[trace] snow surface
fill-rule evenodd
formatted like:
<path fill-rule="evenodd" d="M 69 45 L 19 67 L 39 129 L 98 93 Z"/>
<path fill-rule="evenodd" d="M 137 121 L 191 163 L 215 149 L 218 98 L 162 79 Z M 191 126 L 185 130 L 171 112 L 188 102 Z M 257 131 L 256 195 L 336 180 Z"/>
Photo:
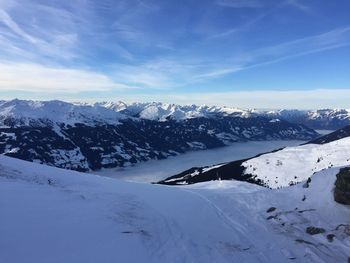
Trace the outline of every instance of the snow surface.
<path fill-rule="evenodd" d="M 231 181 L 219 181 L 182 187 L 173 187 L 127 182 L 45 166 L 0 156 L 0 262 L 48 263 L 131 262 L 264 262 L 272 263 L 291 262 L 346 262 L 350 252 L 350 239 L 343 224 L 349 224 L 350 208 L 333 202 L 332 190 L 338 169 L 329 169 L 314 176 L 309 188 L 304 188 L 300 185 L 276 190 L 272 190 L 247 183 Z M 313 236 L 306 234 L 305 229 L 309 226 L 317 226 L 325 229 L 326 233 Z M 326 236 L 329 232 L 336 235 L 333 242 L 327 241 Z M 272 213 L 266 213 L 266 209 L 272 206 L 278 208 Z M 271 215 L 272 219 L 266 219 Z"/>
<path fill-rule="evenodd" d="M 301 144 L 306 142 L 300 141 L 253 141 L 241 143 L 235 143 L 228 146 L 202 151 L 194 151 L 175 156 L 172 156 L 162 160 L 151 160 L 143 163 L 139 163 L 129 167 L 106 169 L 91 172 L 92 173 L 103 176 L 120 179 L 128 181 L 141 182 L 154 182 L 162 180 L 179 173 L 192 167 L 198 167 L 214 165 L 220 163 L 229 162 L 235 160 L 243 159 L 254 156 L 260 153 L 269 151 L 289 146 L 293 146 Z"/>
<path fill-rule="evenodd" d="M 246 168 L 244 173 L 253 175 L 257 179 L 261 180 L 271 188 L 276 188 L 288 186 L 292 183 L 304 181 L 314 173 L 331 167 L 350 165 L 350 137 L 348 137 L 325 144 L 308 144 L 300 146 L 288 147 L 282 150 L 273 153 L 265 154 L 242 163 L 242 165 Z"/>

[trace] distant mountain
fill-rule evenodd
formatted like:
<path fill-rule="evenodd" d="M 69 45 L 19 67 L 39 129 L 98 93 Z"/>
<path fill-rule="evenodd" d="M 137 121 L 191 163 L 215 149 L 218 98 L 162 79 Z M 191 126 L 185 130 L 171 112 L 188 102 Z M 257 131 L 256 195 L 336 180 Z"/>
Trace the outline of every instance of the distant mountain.
<path fill-rule="evenodd" d="M 194 118 L 198 118 L 205 117 L 203 118 L 216 117 L 223 117 L 227 116 L 234 117 L 256 117 L 260 115 L 258 111 L 251 109 L 243 110 L 245 109 L 201 105 L 203 106 L 193 105 L 180 105 L 156 102 L 148 103 L 135 103 L 127 104 L 120 101 L 115 103 L 111 102 L 94 103 L 93 105 L 103 106 L 107 108 L 115 110 L 122 113 L 126 115 L 140 118 L 144 119 L 161 121 L 174 120 L 182 120 Z"/>
<path fill-rule="evenodd" d="M 346 109 L 323 109 L 319 110 L 312 110 L 308 111 L 296 110 L 289 110 L 267 111 L 262 114 L 266 116 L 272 118 L 277 118 L 285 120 L 293 123 L 302 124 L 307 126 L 313 129 L 323 129 L 334 130 L 339 129 L 345 126 L 350 125 L 350 110 Z"/>
<path fill-rule="evenodd" d="M 252 158 L 211 166 L 203 167 L 195 167 L 173 176 L 159 182 L 160 184 L 177 185 L 190 184 L 214 180 L 234 180 L 245 181 L 272 188 L 276 188 L 283 187 L 304 181 L 316 172 L 335 166 L 343 166 L 350 165 L 350 125 L 346 128 L 320 138 L 303 145 L 292 147 L 288 147 L 271 152 L 259 155 Z"/>
<path fill-rule="evenodd" d="M 107 109 L 106 107 L 93 106 L 87 105 L 78 105 L 57 100 L 51 101 L 29 101 L 16 99 L 9 101 L 4 101 L 0 102 L 0 124 L 11 126 L 44 126 L 58 124 L 74 125 L 76 123 L 83 123 L 87 125 L 104 124 L 118 124 L 120 119 L 124 119 L 128 117 L 116 111 Z"/>
<path fill-rule="evenodd" d="M 146 103 L 126 103 L 121 101 L 113 102 L 109 101 L 107 102 L 102 102 L 86 104 L 82 104 L 85 105 L 101 106 L 124 114 L 128 116 L 150 120 L 165 121 L 170 119 L 179 121 L 180 120 L 203 117 L 205 118 L 228 117 L 239 117 L 246 118 L 259 116 L 274 119 L 284 120 L 292 123 L 301 124 L 313 129 L 326 130 L 334 130 L 339 129 L 350 124 L 350 109 L 328 109 L 308 110 L 288 109 L 270 110 L 242 109 L 233 107 L 209 106 L 204 105 L 200 106 L 196 105 L 180 105 L 156 102 Z"/>
<path fill-rule="evenodd" d="M 240 117 L 245 118 L 261 116 L 266 118 L 284 120 L 292 123 L 301 124 L 313 129 L 318 129 L 335 130 L 350 124 L 350 110 L 344 109 L 331 109 L 309 110 L 288 110 L 284 109 L 272 111 L 267 111 L 252 109 L 243 109 L 228 107 L 187 105 L 183 106 L 174 104 L 160 103 L 155 102 L 151 103 L 128 103 L 120 102 L 106 102 L 94 104 L 118 111 L 126 115 L 144 119 L 161 121 L 165 121 L 170 119 L 175 120 L 181 120 L 193 118 L 198 118 L 202 117 L 206 118 L 227 117 Z"/>
<path fill-rule="evenodd" d="M 59 167 L 84 171 L 123 166 L 152 159 L 161 159 L 189 151 L 219 147 L 234 142 L 239 142 L 253 140 L 309 140 L 319 136 L 316 132 L 302 125 L 293 124 L 286 121 L 268 118 L 263 116 L 249 115 L 244 112 L 234 113 L 227 110 L 231 115 L 207 115 L 192 117 L 174 119 L 169 117 L 169 112 L 180 112 L 180 108 L 174 105 L 162 106 L 163 112 L 168 112 L 160 118 L 145 118 L 141 116 L 150 116 L 149 112 L 154 112 L 154 107 L 137 104 L 127 107 L 125 103 L 110 104 L 104 103 L 90 105 L 86 104 L 69 103 L 60 101 L 33 101 L 13 100 L 0 103 L 0 154 Z M 203 107 L 202 112 L 224 112 L 217 109 L 211 109 Z M 193 106 L 196 110 L 190 112 L 200 112 L 199 107 Z"/>

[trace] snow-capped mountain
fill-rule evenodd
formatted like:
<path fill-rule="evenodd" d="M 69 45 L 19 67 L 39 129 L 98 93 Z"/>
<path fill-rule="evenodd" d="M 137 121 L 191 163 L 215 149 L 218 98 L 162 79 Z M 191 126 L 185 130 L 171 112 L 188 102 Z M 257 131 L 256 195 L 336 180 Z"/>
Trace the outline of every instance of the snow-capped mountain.
<path fill-rule="evenodd" d="M 162 184 L 189 184 L 206 181 L 223 179 L 228 180 L 242 180 L 272 188 L 286 187 L 286 186 L 298 183 L 307 179 L 313 174 L 322 170 L 336 166 L 337 167 L 350 165 L 350 130 L 350 126 L 300 146 L 290 147 L 259 155 L 250 159 L 242 160 L 201 168 L 195 167 L 176 175 L 161 181 Z"/>
<path fill-rule="evenodd" d="M 298 124 L 302 124 L 314 129 L 336 130 L 350 124 L 350 110 L 346 109 L 331 109 L 309 110 L 291 110 L 283 109 L 271 111 L 251 109 L 242 109 L 230 107 L 208 106 L 204 105 L 200 106 L 194 105 L 180 105 L 154 102 L 150 103 L 130 103 L 128 104 L 120 101 L 118 102 L 107 102 L 94 104 L 112 109 L 130 116 L 152 120 L 165 121 L 170 119 L 177 120 L 182 120 L 192 118 L 198 118 L 202 117 L 209 118 L 223 117 L 224 116 L 249 118 L 250 117 L 262 116 L 274 119 L 279 119 Z"/>
<path fill-rule="evenodd" d="M 120 103 L 118 107 L 111 105 L 97 105 L 75 104 L 57 101 L 41 102 L 14 100 L 0 103 L 0 153 L 18 158 L 47 164 L 64 168 L 87 171 L 127 165 L 152 159 L 161 159 L 188 151 L 218 147 L 232 142 L 252 140 L 285 140 L 290 139 L 307 140 L 315 138 L 318 134 L 314 131 L 301 125 L 297 125 L 281 120 L 273 120 L 262 116 L 242 117 L 224 116 L 213 118 L 198 117 L 179 120 L 168 119 L 164 121 L 146 119 L 125 114 L 125 110 L 132 111 Z M 116 110 L 124 107 L 124 110 L 116 111 Z"/>
<path fill-rule="evenodd" d="M 348 206 L 339 204 L 334 201 L 332 192 L 339 168 L 329 169 L 315 174 L 307 189 L 301 184 L 277 190 L 272 190 L 248 183 L 235 181 L 219 181 L 172 188 L 152 184 L 133 183 L 60 169 L 0 156 L 0 206 L 1 210 L 0 225 L 0 262 L 25 262 L 29 263 L 46 262 L 56 263 L 115 262 L 143 262 L 147 263 L 168 262 L 199 262 L 203 263 L 248 262 L 276 263 L 287 262 L 310 263 L 347 262 L 350 250 L 349 227 L 350 210 Z"/>
<path fill-rule="evenodd" d="M 166 121 L 170 119 L 179 121 L 192 118 L 196 118 L 205 117 L 205 118 L 221 116 L 242 117 L 249 117 L 258 115 L 256 110 L 248 109 L 242 109 L 225 107 L 211 106 L 201 105 L 203 106 L 193 105 L 180 105 L 156 102 L 148 103 L 132 103 L 128 104 L 120 101 L 115 103 L 111 102 L 94 103 L 96 105 L 103 106 L 107 108 L 112 109 L 125 114 L 129 116 L 138 117 L 144 119 L 162 121 Z"/>
<path fill-rule="evenodd" d="M 345 126 L 350 125 L 350 110 L 346 109 L 322 109 L 318 110 L 312 110 L 308 111 L 298 110 L 288 110 L 268 111 L 263 113 L 265 116 L 273 118 L 279 118 L 293 123 L 302 124 L 314 129 L 323 129 L 334 130 L 339 129 Z"/>
<path fill-rule="evenodd" d="M 126 118 L 126 116 L 115 111 L 106 109 L 106 107 L 102 107 L 86 105 L 77 105 L 61 101 L 40 101 L 20 100 L 16 99 L 9 101 L 0 101 L 0 125 L 15 126 L 44 126 L 64 123 L 65 124 L 73 125 L 76 123 L 83 123 L 87 125 L 92 125 L 104 123 L 113 124 L 117 124 L 120 119 Z"/>
<path fill-rule="evenodd" d="M 230 107 L 187 105 L 180 105 L 156 102 L 148 103 L 127 103 L 120 101 L 114 102 L 80 103 L 68 103 L 60 101 L 22 101 L 17 99 L 10 101 L 0 101 L 0 111 L 2 119 L 6 114 L 20 120 L 21 118 L 23 123 L 30 118 L 34 119 L 49 120 L 59 122 L 68 122 L 69 119 L 71 123 L 80 122 L 84 123 L 91 122 L 104 122 L 115 123 L 118 119 L 130 117 L 159 121 L 164 121 L 173 120 L 180 121 L 188 119 L 197 118 L 239 117 L 245 118 L 256 117 L 264 117 L 283 120 L 293 123 L 305 125 L 313 129 L 327 129 L 331 130 L 338 129 L 350 124 L 350 110 L 344 109 L 299 110 L 288 110 L 284 109 L 272 111 L 268 111 L 252 109 L 242 109 Z"/>

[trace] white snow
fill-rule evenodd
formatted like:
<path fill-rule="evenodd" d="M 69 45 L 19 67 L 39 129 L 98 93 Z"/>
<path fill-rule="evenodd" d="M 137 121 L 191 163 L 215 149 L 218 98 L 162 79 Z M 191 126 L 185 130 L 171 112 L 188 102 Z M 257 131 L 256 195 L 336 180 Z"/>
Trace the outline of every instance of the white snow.
<path fill-rule="evenodd" d="M 256 179 L 260 179 L 268 186 L 272 188 L 285 187 L 292 183 L 304 181 L 314 173 L 327 168 L 348 165 L 350 165 L 350 137 L 345 138 L 325 144 L 309 144 L 301 146 L 289 147 L 273 153 L 265 154 L 247 161 L 242 164 L 246 169 L 244 173 L 254 175 Z"/>
<path fill-rule="evenodd" d="M 247 183 L 231 181 L 219 181 L 181 187 L 173 187 L 126 182 L 98 176 L 63 170 L 0 156 L 0 263 L 17 262 L 33 263 L 42 262 L 56 263 L 123 262 L 211 262 L 253 262 L 272 263 L 291 262 L 346 262 L 350 252 L 350 241 L 340 224 L 349 224 L 350 208 L 333 202 L 332 191 L 337 169 L 326 170 L 314 176 L 309 188 L 304 188 L 300 185 L 276 190 L 272 190 Z M 317 226 L 325 229 L 326 233 L 313 236 L 306 234 L 305 229 L 309 226 Z M 326 236 L 329 232 L 336 235 L 334 242 L 328 242 Z M 274 205 L 278 209 L 269 215 L 265 210 Z M 301 243 L 295 240 L 303 240 L 310 243 Z M 276 218 L 266 220 L 271 215 Z M 300 201 L 305 195 L 306 201 Z"/>

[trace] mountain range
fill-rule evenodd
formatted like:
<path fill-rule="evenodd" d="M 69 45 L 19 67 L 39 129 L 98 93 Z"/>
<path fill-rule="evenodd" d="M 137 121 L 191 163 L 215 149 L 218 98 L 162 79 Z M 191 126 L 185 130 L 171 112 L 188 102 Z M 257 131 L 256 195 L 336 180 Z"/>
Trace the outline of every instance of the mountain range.
<path fill-rule="evenodd" d="M 125 114 L 126 115 L 145 119 L 163 121 L 170 119 L 177 120 L 182 120 L 192 118 L 207 117 L 205 118 L 222 116 L 239 117 L 247 118 L 257 116 L 262 116 L 270 118 L 275 118 L 293 123 L 305 125 L 313 129 L 318 129 L 335 130 L 350 124 L 350 109 L 329 109 L 307 110 L 288 109 L 270 110 L 244 109 L 234 108 L 230 107 L 186 105 L 183 106 L 174 104 L 160 103 L 155 102 L 151 103 L 127 103 L 119 101 L 120 102 L 106 102 L 96 103 L 92 105 L 99 105 Z"/>
<path fill-rule="evenodd" d="M 273 118 L 241 110 L 216 107 L 178 106 L 162 104 L 132 104 L 128 106 L 124 103 L 100 103 L 91 105 L 84 103 L 70 103 L 59 101 L 35 101 L 13 100 L 0 102 L 0 154 L 63 168 L 84 171 L 123 166 L 152 159 L 161 159 L 188 151 L 208 149 L 222 146 L 235 142 L 242 142 L 252 140 L 309 140 L 317 137 L 319 133 L 301 124 L 296 124 L 280 119 Z"/>

